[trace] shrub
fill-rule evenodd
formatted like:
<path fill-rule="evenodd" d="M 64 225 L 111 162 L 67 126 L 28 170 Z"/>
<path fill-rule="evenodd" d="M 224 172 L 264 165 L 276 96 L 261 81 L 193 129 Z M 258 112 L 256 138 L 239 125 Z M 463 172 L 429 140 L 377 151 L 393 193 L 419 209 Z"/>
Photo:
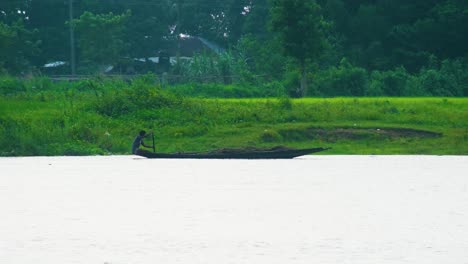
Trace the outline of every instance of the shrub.
<path fill-rule="evenodd" d="M 434 59 L 428 67 L 421 69 L 419 73 L 413 77 L 410 83 L 409 91 L 414 90 L 417 86 L 417 89 L 425 94 L 433 96 L 466 96 L 468 93 L 468 62 L 461 60 L 443 60 L 440 64 Z"/>
<path fill-rule="evenodd" d="M 405 96 L 430 96 L 429 92 L 422 87 L 419 81 L 419 80 L 418 76 L 411 76 L 408 80 L 405 92 Z"/>
<path fill-rule="evenodd" d="M 454 96 L 461 95 L 461 91 L 458 91 L 458 86 L 455 80 L 451 76 L 434 69 L 430 69 L 426 70 L 422 70 L 419 75 L 419 84 L 423 90 L 427 91 L 430 95 L 437 96 Z"/>
<path fill-rule="evenodd" d="M 406 71 L 403 67 L 399 67 L 394 70 L 379 72 L 381 71 L 376 71 L 372 72 L 370 84 L 368 89 L 366 95 L 376 96 L 380 95 L 393 96 L 403 96 L 405 93 L 407 84 L 409 77 L 408 73 Z"/>
<path fill-rule="evenodd" d="M 263 84 L 261 87 L 260 86 L 262 97 L 276 97 L 280 96 L 280 97 L 288 95 L 287 94 L 286 89 L 282 83 L 278 81 L 274 81 Z"/>
<path fill-rule="evenodd" d="M 291 110 L 292 108 L 292 101 L 289 97 L 285 96 L 279 98 L 279 108 L 285 110 Z"/>
<path fill-rule="evenodd" d="M 293 69 L 289 69 L 284 73 L 283 84 L 289 96 L 294 97 L 300 97 L 301 94 L 300 89 L 300 84 L 301 74 L 297 68 L 291 68 Z"/>
<path fill-rule="evenodd" d="M 34 77 L 34 78 L 27 80 L 24 82 L 26 87 L 28 90 L 33 92 L 36 91 L 44 91 L 52 89 L 54 86 L 54 85 L 51 79 L 46 77 Z"/>
<path fill-rule="evenodd" d="M 367 71 L 362 68 L 352 66 L 345 58 L 340 63 L 339 67 L 332 67 L 319 73 L 314 83 L 315 88 L 321 95 L 328 96 L 363 96 L 368 89 L 368 80 Z"/>
<path fill-rule="evenodd" d="M 0 79 L 0 94 L 3 95 L 13 95 L 26 91 L 26 86 L 25 88 L 24 82 L 17 78 L 9 76 L 1 76 Z"/>
<path fill-rule="evenodd" d="M 382 96 L 384 95 L 384 91 L 383 84 L 381 80 L 381 72 L 377 71 L 373 71 L 370 78 L 369 86 L 366 92 L 366 95 L 369 96 Z"/>
<path fill-rule="evenodd" d="M 99 113 L 108 116 L 112 116 L 114 117 L 128 114 L 143 109 L 157 109 L 167 107 L 173 107 L 182 104 L 183 98 L 169 91 L 161 89 L 153 75 L 145 75 L 132 81 L 131 85 L 125 88 L 109 89 L 105 89 L 102 94 L 97 94 L 97 98 L 92 107 Z"/>

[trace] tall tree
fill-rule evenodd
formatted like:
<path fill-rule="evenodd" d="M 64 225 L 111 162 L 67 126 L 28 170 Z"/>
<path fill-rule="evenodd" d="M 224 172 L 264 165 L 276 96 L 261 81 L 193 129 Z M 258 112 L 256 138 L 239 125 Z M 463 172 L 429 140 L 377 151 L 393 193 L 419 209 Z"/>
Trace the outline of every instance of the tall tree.
<path fill-rule="evenodd" d="M 33 59 L 40 53 L 40 41 L 36 39 L 37 31 L 31 31 L 25 28 L 23 21 L 20 18 L 19 20 L 11 23 L 10 25 L 0 22 L 0 69 L 5 69 L 10 73 L 15 74 L 24 73 L 29 70 Z"/>
<path fill-rule="evenodd" d="M 132 12 L 129 11 L 121 15 L 114 15 L 113 13 L 103 14 L 94 14 L 90 12 L 86 12 L 77 19 L 73 20 L 73 26 L 78 30 L 79 48 L 84 59 L 99 65 L 110 64 L 116 63 L 120 57 L 123 57 L 126 46 L 124 39 L 124 34 L 126 30 L 126 23 Z"/>
<path fill-rule="evenodd" d="M 173 25 L 178 26 L 177 32 L 203 37 L 221 44 L 228 45 L 236 43 L 241 34 L 245 17 L 245 9 L 249 6 L 252 1 L 246 0 L 172 0 L 175 13 Z"/>
<path fill-rule="evenodd" d="M 68 5 L 68 1 L 66 2 L 62 0 L 56 0 L 40 1 L 36 0 L 31 2 L 30 12 L 28 14 L 29 20 L 29 25 L 33 28 L 37 28 L 39 32 L 39 37 L 42 41 L 42 52 L 37 63 L 42 66 L 45 62 L 58 61 L 70 61 L 70 48 L 69 29 L 65 23 L 69 20 Z"/>
<path fill-rule="evenodd" d="M 108 0 L 104 1 L 88 0 L 80 0 L 78 7 L 81 12 L 91 12 L 95 14 L 103 14 L 111 12 L 114 14 L 126 13 L 126 10 L 131 10 L 131 14 L 126 24 L 125 41 L 128 46 L 128 52 L 130 56 L 139 58 L 146 57 L 156 56 L 159 49 L 164 38 L 170 34 L 169 28 L 171 23 L 175 23 L 170 19 L 174 17 L 174 11 L 171 6 L 175 0 L 139 0 L 135 1 L 121 0 Z"/>
<path fill-rule="evenodd" d="M 298 61 L 301 73 L 301 83 L 300 92 L 303 97 L 307 94 L 307 65 L 310 61 L 317 60 L 325 49 L 326 45 L 325 29 L 326 23 L 321 14 L 321 7 L 313 0 L 272 0 L 272 6 L 270 10 L 270 16 L 271 30 L 278 33 L 282 44 L 284 53 L 294 58 Z"/>
<path fill-rule="evenodd" d="M 158 52 L 162 45 L 164 38 L 170 34 L 169 26 L 170 12 L 170 4 L 168 0 L 160 0 L 156 2 L 151 0 L 138 1 L 139 5 L 131 4 L 130 0 L 126 6 L 126 10 L 131 10 L 132 14 L 127 23 L 127 42 L 130 46 L 129 53 L 130 56 L 142 58 L 145 57 L 157 56 Z"/>
<path fill-rule="evenodd" d="M 263 38 L 267 37 L 272 34 L 268 31 L 268 18 L 270 6 L 270 2 L 267 0 L 255 0 L 257 1 L 252 1 L 250 5 L 246 6 L 246 10 L 242 13 L 245 17 L 245 21 L 243 25 L 243 34 L 252 35 L 256 37 Z"/>

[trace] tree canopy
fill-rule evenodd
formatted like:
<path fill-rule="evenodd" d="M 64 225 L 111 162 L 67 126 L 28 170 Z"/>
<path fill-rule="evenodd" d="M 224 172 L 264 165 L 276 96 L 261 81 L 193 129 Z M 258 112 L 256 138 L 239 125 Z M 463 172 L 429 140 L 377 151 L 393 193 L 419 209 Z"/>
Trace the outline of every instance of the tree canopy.
<path fill-rule="evenodd" d="M 277 32 L 285 54 L 296 59 L 299 63 L 301 74 L 301 95 L 307 94 L 306 71 L 306 65 L 309 60 L 316 60 L 321 55 L 325 48 L 326 44 L 326 40 L 324 30 L 326 24 L 321 15 L 321 7 L 313 0 L 272 0 L 271 14 L 271 18 L 270 22 L 272 31 Z"/>
<path fill-rule="evenodd" d="M 90 12 L 86 12 L 77 19 L 72 22 L 72 26 L 75 27 L 79 35 L 79 47 L 83 59 L 101 65 L 116 63 L 126 47 L 124 40 L 124 34 L 126 30 L 126 24 L 131 14 L 130 10 L 121 15 L 115 15 L 112 13 L 96 15 Z"/>
<path fill-rule="evenodd" d="M 70 62 L 69 10 L 72 10 L 76 32 L 77 61 L 81 69 L 115 63 L 123 58 L 145 58 L 158 56 L 158 52 L 180 38 L 181 34 L 199 37 L 223 47 L 230 55 L 215 60 L 232 59 L 227 65 L 231 75 L 243 74 L 242 80 L 255 80 L 254 76 L 260 76 L 266 81 L 282 80 L 292 90 L 302 87 L 301 94 L 319 93 L 322 88 L 305 89 L 308 79 L 314 87 L 319 72 L 340 73 L 337 69 L 349 69 L 353 67 L 364 69 L 368 77 L 381 76 L 372 72 L 401 72 L 401 68 L 409 75 L 421 75 L 431 69 L 441 70 L 443 62 L 465 69 L 468 57 L 468 1 L 464 0 L 241 0 L 117 0 L 105 1 L 83 0 L 1 0 L 0 5 L 0 71 L 12 74 L 24 74 L 30 72 L 42 72 L 44 63 L 59 61 Z M 343 66 L 343 58 L 352 66 Z M 457 75 L 457 82 L 464 78 Z"/>

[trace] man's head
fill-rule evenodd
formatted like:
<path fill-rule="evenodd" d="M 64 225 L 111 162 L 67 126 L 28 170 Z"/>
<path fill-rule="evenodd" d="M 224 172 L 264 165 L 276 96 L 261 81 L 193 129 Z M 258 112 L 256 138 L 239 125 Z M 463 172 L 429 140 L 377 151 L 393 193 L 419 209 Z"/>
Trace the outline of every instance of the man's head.
<path fill-rule="evenodd" d="M 143 130 L 142 129 L 139 133 L 140 136 L 145 136 L 146 134 L 147 133 Z"/>

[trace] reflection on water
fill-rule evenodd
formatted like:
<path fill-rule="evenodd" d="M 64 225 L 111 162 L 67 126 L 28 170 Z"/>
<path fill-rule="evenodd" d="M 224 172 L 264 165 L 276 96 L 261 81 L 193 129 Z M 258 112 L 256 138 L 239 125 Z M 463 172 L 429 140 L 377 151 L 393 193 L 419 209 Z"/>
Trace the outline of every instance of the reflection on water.
<path fill-rule="evenodd" d="M 280 263 L 460 263 L 468 258 L 468 198 L 467 185 L 468 157 L 398 156 L 308 156 L 293 160 L 152 160 L 128 156 L 108 157 L 64 157 L 0 158 L 0 206 L 2 213 L 0 224 L 0 263 Z"/>

